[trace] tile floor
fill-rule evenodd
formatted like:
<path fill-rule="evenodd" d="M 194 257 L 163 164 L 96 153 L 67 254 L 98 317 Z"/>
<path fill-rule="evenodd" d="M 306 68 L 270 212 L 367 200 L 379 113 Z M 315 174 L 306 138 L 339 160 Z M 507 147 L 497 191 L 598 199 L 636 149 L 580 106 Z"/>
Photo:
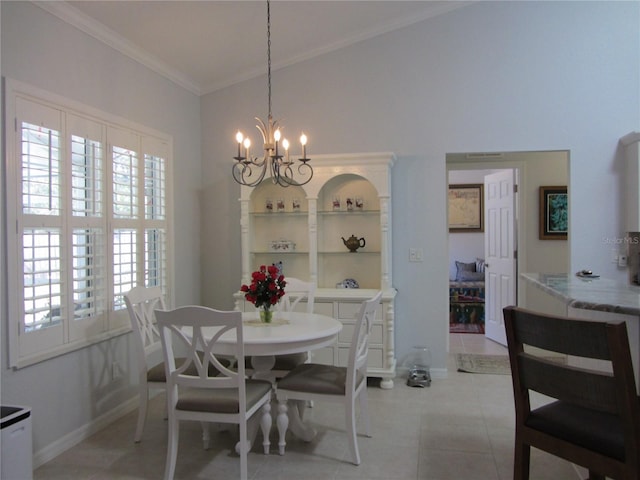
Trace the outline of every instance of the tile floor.
<path fill-rule="evenodd" d="M 398 377 L 393 390 L 380 390 L 373 380 L 368 390 L 373 437 L 358 437 L 362 461 L 359 467 L 350 463 L 342 413 L 329 404 L 315 403 L 305 417 L 319 432 L 314 442 L 306 443 L 288 436 L 285 456 L 277 455 L 277 435 L 274 427 L 270 455 L 263 455 L 260 440 L 249 455 L 249 478 L 264 480 L 332 479 L 403 480 L 505 480 L 512 478 L 513 407 L 510 377 L 506 375 L 483 375 L 456 372 L 454 354 L 460 352 L 493 354 L 506 353 L 506 349 L 478 335 L 453 334 L 450 341 L 451 349 L 448 378 L 433 380 L 429 388 L 410 388 Z M 131 413 L 36 470 L 34 480 L 107 480 L 162 479 L 164 470 L 167 428 L 163 416 L 164 395 L 152 399 L 143 441 L 138 444 L 132 443 L 137 412 Z M 212 430 L 211 450 L 202 450 L 200 424 L 182 423 L 175 479 L 235 479 L 239 477 L 239 459 L 232 451 L 237 438 L 234 433 Z M 571 464 L 540 451 L 532 450 L 531 480 L 576 480 L 580 477 Z"/>

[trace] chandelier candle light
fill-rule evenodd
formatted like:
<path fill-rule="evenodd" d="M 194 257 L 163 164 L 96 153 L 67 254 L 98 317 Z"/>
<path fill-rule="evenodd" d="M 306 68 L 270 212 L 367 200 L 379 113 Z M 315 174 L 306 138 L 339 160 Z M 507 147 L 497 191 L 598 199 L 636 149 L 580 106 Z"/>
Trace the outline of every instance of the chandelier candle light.
<path fill-rule="evenodd" d="M 293 168 L 295 161 L 290 160 L 289 141 L 283 138 L 277 121 L 273 120 L 271 105 L 271 45 L 270 22 L 270 2 L 267 0 L 267 41 L 268 75 L 268 116 L 266 125 L 260 118 L 256 117 L 258 122 L 256 126 L 263 136 L 263 157 L 252 157 L 250 153 L 251 140 L 239 131 L 236 133 L 237 153 L 232 169 L 233 177 L 236 182 L 245 186 L 253 187 L 261 183 L 268 170 L 274 184 L 284 187 L 292 185 L 303 185 L 309 182 L 313 175 L 313 169 L 309 163 L 310 159 L 306 157 L 307 136 L 303 132 L 300 137 L 300 141 L 302 148 L 302 158 L 298 158 L 299 163 L 297 167 L 298 179 L 294 177 L 295 173 Z M 283 156 L 279 150 L 280 143 L 285 152 Z"/>

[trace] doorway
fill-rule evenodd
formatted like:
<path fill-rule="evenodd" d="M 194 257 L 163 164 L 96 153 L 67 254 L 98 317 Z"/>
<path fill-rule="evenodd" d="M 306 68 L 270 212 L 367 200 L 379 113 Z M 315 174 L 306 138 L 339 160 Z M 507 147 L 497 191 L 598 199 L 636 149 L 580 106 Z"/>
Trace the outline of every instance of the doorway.
<path fill-rule="evenodd" d="M 514 237 L 513 255 L 515 266 L 513 303 L 529 308 L 533 302 L 537 310 L 545 310 L 545 306 L 538 303 L 544 299 L 523 282 L 518 282 L 518 275 L 525 272 L 566 273 L 569 267 L 568 241 L 546 241 L 538 238 L 538 196 L 540 186 L 559 185 L 568 185 L 569 171 L 569 151 L 532 151 L 524 152 L 446 154 L 447 184 L 476 184 L 483 183 L 484 177 L 497 171 L 506 170 L 514 170 L 517 187 L 513 221 Z M 484 260 L 484 233 L 457 233 L 450 232 L 449 239 L 450 283 L 456 279 L 456 261 L 467 262 Z M 489 282 L 484 282 L 483 298 L 494 298 L 498 304 L 506 300 L 493 296 Z M 497 304 L 495 308 L 496 316 L 495 320 L 500 322 L 500 328 L 503 328 L 500 312 L 505 305 Z M 458 331 L 451 328 L 452 314 L 452 303 L 450 295 L 450 331 Z"/>

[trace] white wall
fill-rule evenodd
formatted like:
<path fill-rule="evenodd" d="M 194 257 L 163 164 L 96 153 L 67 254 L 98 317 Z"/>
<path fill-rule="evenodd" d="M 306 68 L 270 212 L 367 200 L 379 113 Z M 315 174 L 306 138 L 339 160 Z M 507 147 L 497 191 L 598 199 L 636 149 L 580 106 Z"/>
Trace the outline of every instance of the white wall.
<path fill-rule="evenodd" d="M 180 233 L 175 239 L 175 299 L 177 304 L 197 303 L 200 297 L 199 274 L 200 269 L 199 198 L 201 157 L 200 142 L 200 107 L 199 98 L 47 13 L 30 2 L 1 2 L 2 66 L 3 75 L 172 135 L 174 144 L 174 230 Z M 116 361 L 126 368 L 135 362 L 130 334 L 16 371 L 8 369 L 6 355 L 2 355 L 1 384 L 2 404 L 30 405 L 33 410 L 34 452 L 40 451 L 65 435 L 71 434 L 135 396 L 137 379 L 131 375 L 118 382 L 111 382 L 109 372 L 111 362 Z M 3 345 L 1 350 L 6 353 L 7 321 L 5 289 L 0 294 Z M 2 236 L 6 235 L 3 221 Z"/>
<path fill-rule="evenodd" d="M 273 73 L 273 116 L 284 119 L 285 126 L 304 128 L 309 137 L 309 154 L 393 150 L 399 158 L 393 170 L 394 281 L 398 291 L 396 306 L 396 357 L 401 358 L 417 343 L 431 348 L 434 368 L 446 368 L 447 351 L 447 279 L 446 152 L 468 152 L 561 150 L 570 151 L 571 271 L 586 263 L 609 278 L 625 278 L 609 261 L 609 248 L 602 238 L 618 237 L 623 233 L 620 209 L 622 159 L 617 139 L 639 127 L 639 4 L 635 2 L 478 2 L 458 10 Z M 239 187 L 229 178 L 235 128 L 251 131 L 254 116 L 266 116 L 266 80 L 261 77 L 203 97 L 203 172 L 209 210 L 203 210 L 203 233 L 209 246 L 203 250 L 203 302 L 230 307 L 232 292 L 240 285 Z M 408 263 L 408 249 L 421 246 L 425 254 L 424 263 Z"/>

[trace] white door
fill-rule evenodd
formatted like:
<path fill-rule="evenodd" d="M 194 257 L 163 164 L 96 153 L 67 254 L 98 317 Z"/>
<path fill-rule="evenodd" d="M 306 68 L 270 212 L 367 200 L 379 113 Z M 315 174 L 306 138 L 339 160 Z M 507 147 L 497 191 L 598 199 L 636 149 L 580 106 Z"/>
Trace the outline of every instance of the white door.
<path fill-rule="evenodd" d="M 485 277 L 485 336 L 490 339 L 506 346 L 506 336 L 502 309 L 506 306 L 515 304 L 516 281 L 515 234 L 516 230 L 515 221 L 515 170 L 503 170 L 484 177 L 485 221 L 485 260 L 486 264 Z"/>

